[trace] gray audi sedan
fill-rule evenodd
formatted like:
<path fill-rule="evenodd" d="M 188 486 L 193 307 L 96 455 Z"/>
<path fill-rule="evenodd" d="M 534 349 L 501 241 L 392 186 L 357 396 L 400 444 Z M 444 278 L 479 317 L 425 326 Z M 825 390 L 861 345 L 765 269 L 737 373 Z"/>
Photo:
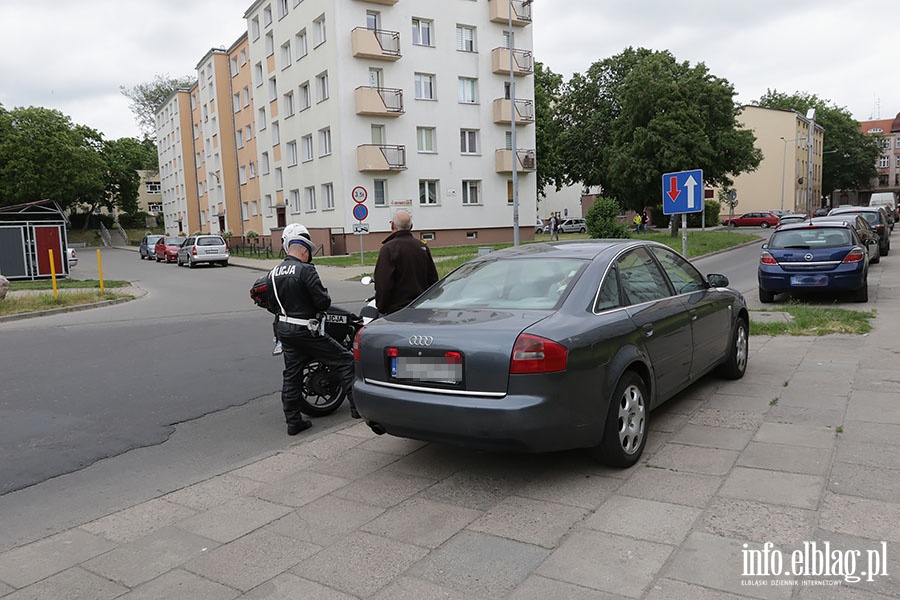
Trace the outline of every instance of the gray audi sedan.
<path fill-rule="evenodd" d="M 649 411 L 711 371 L 733 380 L 744 376 L 748 358 L 748 310 L 741 293 L 729 288 L 725 275 L 703 275 L 678 253 L 658 243 L 626 240 L 594 240 L 583 242 L 532 244 L 494 252 L 462 265 L 430 288 L 407 308 L 370 323 L 358 333 L 354 346 L 356 365 L 354 397 L 358 410 L 376 433 L 492 450 L 542 452 L 589 447 L 597 459 L 612 466 L 629 467 L 638 461 L 647 441 Z"/>

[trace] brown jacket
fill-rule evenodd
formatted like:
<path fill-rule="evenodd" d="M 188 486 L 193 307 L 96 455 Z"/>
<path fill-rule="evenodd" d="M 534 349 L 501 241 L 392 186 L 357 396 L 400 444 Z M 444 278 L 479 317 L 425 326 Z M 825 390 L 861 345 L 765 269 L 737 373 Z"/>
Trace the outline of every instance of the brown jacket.
<path fill-rule="evenodd" d="M 410 230 L 399 230 L 394 232 L 382 242 L 374 273 L 376 307 L 381 314 L 390 314 L 403 308 L 439 279 L 438 274 L 427 244 L 413 237 Z"/>

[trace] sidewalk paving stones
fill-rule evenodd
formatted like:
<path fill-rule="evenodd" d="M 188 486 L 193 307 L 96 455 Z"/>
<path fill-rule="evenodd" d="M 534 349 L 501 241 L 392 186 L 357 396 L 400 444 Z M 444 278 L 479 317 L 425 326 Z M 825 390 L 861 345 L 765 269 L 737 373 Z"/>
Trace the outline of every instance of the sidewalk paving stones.
<path fill-rule="evenodd" d="M 725 497 L 814 509 L 818 504 L 826 480 L 820 476 L 736 467 L 726 479 L 719 494 Z"/>
<path fill-rule="evenodd" d="M 816 512 L 812 510 L 745 500 L 717 497 L 711 503 L 704 512 L 704 532 L 724 537 L 760 543 L 770 542 L 778 546 L 789 546 L 797 543 L 797 540 L 809 540 L 816 529 Z"/>

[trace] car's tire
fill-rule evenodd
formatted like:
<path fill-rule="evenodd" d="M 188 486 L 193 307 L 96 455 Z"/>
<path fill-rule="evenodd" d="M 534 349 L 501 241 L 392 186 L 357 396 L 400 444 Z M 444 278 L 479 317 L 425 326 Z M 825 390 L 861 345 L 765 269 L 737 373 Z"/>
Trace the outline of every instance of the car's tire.
<path fill-rule="evenodd" d="M 770 227 L 770 224 L 767 222 L 762 222 L 760 225 L 761 228 L 766 229 Z"/>
<path fill-rule="evenodd" d="M 583 234 L 586 233 L 586 228 L 583 227 L 579 229 L 579 233 Z"/>
<path fill-rule="evenodd" d="M 228 266 L 228 261 L 226 260 L 224 261 L 222 261 L 221 266 L 226 267 Z"/>
<path fill-rule="evenodd" d="M 189 258 L 188 259 L 187 264 L 190 269 L 193 269 L 195 266 L 195 264 L 193 260 Z"/>
<path fill-rule="evenodd" d="M 889 254 L 890 250 L 890 242 L 888 241 L 889 242 L 885 245 L 885 249 L 881 254 L 885 256 Z"/>
<path fill-rule="evenodd" d="M 853 302 L 864 303 L 868 302 L 869 298 L 868 293 L 868 288 L 867 275 L 863 282 L 863 286 L 857 290 L 853 291 Z"/>
<path fill-rule="evenodd" d="M 758 294 L 760 303 L 770 303 L 774 301 L 775 296 L 775 292 L 769 291 L 762 288 L 758 288 Z"/>
<path fill-rule="evenodd" d="M 156 255 L 155 260 L 157 263 L 161 262 L 161 259 L 157 256 Z"/>
<path fill-rule="evenodd" d="M 626 468 L 635 464 L 640 458 L 646 444 L 648 431 L 649 395 L 643 379 L 634 371 L 626 371 L 619 381 L 610 401 L 604 429 L 603 441 L 592 449 L 593 456 L 602 463 L 615 467 Z"/>
<path fill-rule="evenodd" d="M 746 371 L 749 354 L 749 328 L 746 320 L 742 317 L 738 317 L 733 328 L 728 356 L 725 361 L 717 369 L 717 373 L 722 377 L 728 379 L 739 379 L 743 377 Z"/>

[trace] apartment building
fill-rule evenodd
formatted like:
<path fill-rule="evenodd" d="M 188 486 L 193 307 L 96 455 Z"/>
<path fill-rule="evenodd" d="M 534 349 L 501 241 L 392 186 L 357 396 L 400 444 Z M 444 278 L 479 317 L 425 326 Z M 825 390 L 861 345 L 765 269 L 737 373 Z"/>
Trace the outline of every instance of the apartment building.
<path fill-rule="evenodd" d="M 161 209 L 164 216 L 166 233 L 170 235 L 198 231 L 200 227 L 199 205 L 197 199 L 197 184 L 193 149 L 191 107 L 196 87 L 189 89 L 180 89 L 173 92 L 156 111 L 156 134 L 159 165 L 159 177 L 161 197 Z"/>
<path fill-rule="evenodd" d="M 512 175 L 515 164 L 522 238 L 532 236 L 536 206 L 532 44 L 530 2 L 518 0 L 458 0 L 438 2 L 399 0 L 257 0 L 245 13 L 248 30 L 263 229 L 278 246 L 278 231 L 291 221 L 306 224 L 324 254 L 340 254 L 359 248 L 360 240 L 353 233 L 355 205 L 372 235 L 361 236 L 365 249 L 376 250 L 387 231 L 393 211 L 401 207 L 412 211 L 417 235 L 439 246 L 512 240 L 513 206 Z M 511 113 L 515 115 L 517 144 L 513 150 Z M 515 90 L 510 90 L 510 56 Z"/>
<path fill-rule="evenodd" d="M 900 113 L 895 118 L 864 121 L 860 122 L 860 129 L 864 134 L 882 136 L 882 152 L 878 159 L 876 166 L 878 173 L 877 179 L 873 180 L 868 189 L 860 190 L 862 198 L 865 204 L 872 193 L 885 192 L 900 193 Z"/>
<path fill-rule="evenodd" d="M 756 138 L 755 146 L 763 152 L 763 159 L 757 170 L 735 176 L 733 188 L 737 193 L 738 206 L 734 209 L 736 214 L 752 211 L 775 210 L 787 210 L 799 213 L 806 213 L 809 190 L 812 185 L 812 210 L 821 206 L 822 188 L 822 159 L 824 128 L 816 122 L 813 136 L 813 176 L 811 182 L 808 176 L 809 155 L 807 142 L 812 121 L 796 111 L 775 109 L 749 105 L 744 105 L 737 119 L 743 128 L 751 130 Z"/>

